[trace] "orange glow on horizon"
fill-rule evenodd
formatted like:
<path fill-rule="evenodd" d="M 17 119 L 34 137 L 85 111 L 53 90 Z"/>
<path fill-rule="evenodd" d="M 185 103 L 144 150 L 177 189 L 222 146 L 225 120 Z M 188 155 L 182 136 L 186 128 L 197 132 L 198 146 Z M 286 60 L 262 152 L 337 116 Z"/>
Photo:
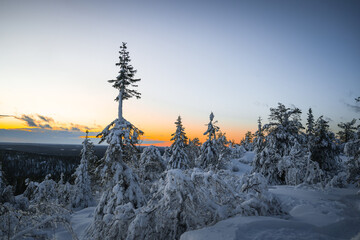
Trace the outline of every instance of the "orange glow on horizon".
<path fill-rule="evenodd" d="M 141 137 L 142 143 L 139 145 L 146 146 L 152 145 L 157 146 L 170 146 L 173 142 L 169 140 L 173 137 L 171 135 L 177 130 L 173 120 L 169 121 L 163 119 L 163 121 L 147 122 L 134 123 L 134 125 L 138 127 L 145 133 Z M 60 131 L 83 132 L 83 135 L 78 138 L 85 139 L 85 131 L 89 128 L 84 125 L 69 123 L 63 123 L 54 121 L 50 122 L 50 127 L 30 127 L 22 120 L 19 117 L 8 116 L 0 118 L 0 129 L 4 129 L 24 131 L 31 131 L 34 129 L 43 129 L 49 131 L 53 130 Z M 207 128 L 205 124 L 194 121 L 194 122 L 183 121 L 183 125 L 185 129 L 186 135 L 189 139 L 199 138 L 200 142 L 203 143 L 207 140 L 207 136 L 203 135 Z M 221 131 L 226 134 L 227 139 L 230 141 L 234 140 L 236 143 L 240 143 L 241 139 L 243 139 L 247 131 L 255 132 L 255 129 L 251 129 L 251 127 L 242 125 L 242 128 L 235 126 L 229 126 L 223 127 L 220 122 L 218 125 Z M 94 135 L 102 131 L 105 126 L 94 125 L 94 127 L 90 127 L 89 132 L 95 134 L 87 137 L 94 139 L 97 137 Z M 45 122 L 41 122 L 37 118 L 37 124 L 45 125 Z M 157 143 L 147 143 L 147 141 L 161 141 Z M 28 115 L 35 117 L 33 115 Z"/>
<path fill-rule="evenodd" d="M 24 122 L 13 117 L 1 117 L 0 120 L 0 129 L 16 129 L 33 128 L 28 126 L 24 123 Z"/>

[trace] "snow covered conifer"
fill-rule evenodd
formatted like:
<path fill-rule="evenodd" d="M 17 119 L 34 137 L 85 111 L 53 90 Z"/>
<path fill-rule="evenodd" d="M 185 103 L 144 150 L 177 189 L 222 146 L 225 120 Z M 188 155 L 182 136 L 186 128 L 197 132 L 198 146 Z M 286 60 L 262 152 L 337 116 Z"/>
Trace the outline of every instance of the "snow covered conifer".
<path fill-rule="evenodd" d="M 306 133 L 308 137 L 312 137 L 314 133 L 314 117 L 312 111 L 312 110 L 313 109 L 309 108 L 307 121 L 306 126 L 307 126 Z"/>
<path fill-rule="evenodd" d="M 277 108 L 270 108 L 270 118 L 269 116 L 270 123 L 264 126 L 264 128 L 268 133 L 265 139 L 264 146 L 261 151 L 257 151 L 257 153 L 253 164 L 254 166 L 254 171 L 263 174 L 271 184 L 286 184 L 287 174 L 292 174 L 286 170 L 291 169 L 293 165 L 288 161 L 288 169 L 281 167 L 281 171 L 279 168 L 279 162 L 284 167 L 284 162 L 280 162 L 286 156 L 290 156 L 294 145 L 300 142 L 300 129 L 303 128 L 300 122 L 300 117 L 301 111 L 297 108 L 290 109 L 285 107 L 283 104 L 279 103 Z M 288 158 L 291 159 L 295 158 Z"/>
<path fill-rule="evenodd" d="M 169 147 L 165 147 L 165 148 L 162 158 L 163 156 L 164 161 L 167 163 L 168 163 L 171 156 L 171 148 Z"/>
<path fill-rule="evenodd" d="M 358 126 L 358 130 L 355 138 L 347 143 L 346 144 L 344 150 L 345 154 L 350 158 L 346 164 L 347 176 L 347 181 L 350 183 L 356 183 L 359 188 L 360 186 L 360 126 Z"/>
<path fill-rule="evenodd" d="M 113 87 L 119 90 L 119 94 L 115 100 L 119 102 L 118 111 L 118 118 L 108 125 L 98 136 L 101 137 L 101 141 L 106 141 L 109 145 L 101 164 L 100 169 L 100 174 L 102 177 L 105 190 L 95 211 L 94 216 L 94 221 L 87 233 L 90 238 L 97 239 L 105 237 L 114 229 L 121 228 L 118 218 L 119 211 L 125 206 L 132 206 L 132 208 L 139 208 L 145 203 L 145 199 L 139 184 L 137 175 L 132 170 L 125 162 L 133 160 L 133 154 L 138 152 L 136 145 L 139 141 L 139 136 L 144 133 L 125 119 L 122 114 L 123 105 L 123 101 L 133 97 L 140 98 L 140 93 L 129 87 L 138 87 L 135 83 L 141 80 L 133 77 L 136 72 L 130 64 L 129 52 L 127 50 L 126 43 L 122 43 L 119 60 L 119 63 L 115 64 L 120 67 L 119 74 L 115 80 L 108 80 L 113 83 Z"/>
<path fill-rule="evenodd" d="M 170 147 L 171 151 L 171 155 L 169 160 L 168 167 L 169 169 L 173 169 L 177 168 L 181 169 L 185 169 L 189 168 L 190 162 L 190 160 L 186 152 L 185 148 L 187 144 L 187 139 L 186 134 L 183 127 L 180 116 L 178 116 L 176 123 L 175 121 L 176 128 L 176 132 L 171 135 L 172 136 L 171 141 L 174 141 Z"/>
<path fill-rule="evenodd" d="M 86 131 L 87 137 L 87 141 L 84 141 L 83 144 L 86 143 L 86 157 L 88 164 L 88 171 L 91 183 L 92 186 L 99 185 L 101 180 L 101 177 L 100 177 L 98 172 L 97 171 L 98 166 L 99 168 L 100 162 L 98 158 L 95 153 L 94 145 L 93 143 L 88 136 L 88 131 Z M 80 155 L 82 158 L 82 151 Z M 83 152 L 84 150 L 84 146 L 82 150 Z"/>
<path fill-rule="evenodd" d="M 261 117 L 259 117 L 258 120 L 258 129 L 254 134 L 253 145 L 254 151 L 259 152 L 263 148 L 264 142 L 265 140 L 263 131 L 262 126 Z"/>
<path fill-rule="evenodd" d="M 88 138 L 88 131 L 86 131 L 86 137 L 82 144 L 84 145 L 81 152 L 81 158 L 80 165 L 78 166 L 74 175 L 75 177 L 74 191 L 72 195 L 72 199 L 71 200 L 73 208 L 85 208 L 89 206 L 93 203 L 93 199 L 91 187 L 91 183 L 88 168 L 89 164 L 89 160 L 88 158 L 90 154 L 88 152 L 90 144 L 89 145 L 90 140 Z"/>
<path fill-rule="evenodd" d="M 160 151 L 154 146 L 149 146 L 145 148 L 144 149 L 140 158 L 140 170 L 139 174 L 143 182 L 147 181 L 152 182 L 155 180 L 158 180 L 163 171 L 165 171 L 166 167 L 162 157 L 161 156 Z"/>
<path fill-rule="evenodd" d="M 328 122 L 324 120 L 322 116 L 320 116 L 315 123 L 314 134 L 313 140 L 310 143 L 310 151 L 311 155 L 310 159 L 318 163 L 320 168 L 325 171 L 333 171 L 337 169 L 339 160 L 338 158 L 339 150 L 335 143 L 335 135 L 329 131 L 329 127 Z"/>
<path fill-rule="evenodd" d="M 248 151 L 252 151 L 253 149 L 253 135 L 249 130 L 248 132 L 246 132 L 245 137 L 241 142 L 241 146 L 242 144 L 244 148 Z"/>
<path fill-rule="evenodd" d="M 200 154 L 200 148 L 201 144 L 198 138 L 191 139 L 189 139 L 189 142 L 187 146 L 187 153 L 189 157 L 191 162 L 193 163 L 197 160 L 196 159 Z"/>
<path fill-rule="evenodd" d="M 339 127 L 344 130 L 339 131 L 338 134 L 342 143 L 346 143 L 350 141 L 350 140 L 354 138 L 354 134 L 355 134 L 356 127 L 354 126 L 356 122 L 356 119 L 351 120 L 353 121 L 343 123 L 342 121 L 338 126 Z"/>
<path fill-rule="evenodd" d="M 198 159 L 197 160 L 198 165 L 203 168 L 214 167 L 218 164 L 219 152 L 218 154 L 216 143 L 216 134 L 219 130 L 219 127 L 214 124 L 218 122 L 217 121 L 213 122 L 214 118 L 214 115 L 211 111 L 210 118 L 210 122 L 207 124 L 208 128 L 204 134 L 204 135 L 208 135 L 208 138 L 206 142 L 205 141 L 201 148 L 201 153 Z"/>
<path fill-rule="evenodd" d="M 118 75 L 115 80 L 110 80 L 107 82 L 113 83 L 113 87 L 119 90 L 119 94 L 115 100 L 119 102 L 118 111 L 118 120 L 122 120 L 123 116 L 122 115 L 122 101 L 133 97 L 140 98 L 141 94 L 136 90 L 129 88 L 132 87 L 137 87 L 136 83 L 142 79 L 134 79 L 136 71 L 130 63 L 130 58 L 128 50 L 127 52 L 127 47 L 125 42 L 123 42 L 119 52 L 120 54 L 118 63 L 116 63 L 116 66 L 120 66 L 120 70 Z"/>
<path fill-rule="evenodd" d="M 205 131 L 204 135 L 208 135 L 208 140 L 215 140 L 216 138 L 216 134 L 219 130 L 219 127 L 215 125 L 217 122 L 218 121 L 213 122 L 214 118 L 214 115 L 212 111 L 209 117 L 210 118 L 210 122 L 207 124 L 208 128 L 206 132 Z"/>

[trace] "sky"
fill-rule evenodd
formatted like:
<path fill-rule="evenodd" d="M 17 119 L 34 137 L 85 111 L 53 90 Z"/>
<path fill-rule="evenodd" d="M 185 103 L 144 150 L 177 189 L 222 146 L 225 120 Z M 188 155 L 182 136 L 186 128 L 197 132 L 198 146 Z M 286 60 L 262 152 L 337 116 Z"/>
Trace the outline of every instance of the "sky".
<path fill-rule="evenodd" d="M 127 41 L 132 64 L 137 71 L 136 77 L 141 79 L 138 90 L 143 96 L 139 100 L 132 98 L 124 102 L 124 117 L 144 132 L 143 144 L 168 145 L 171 135 L 176 129 L 174 123 L 180 114 L 188 137 L 198 137 L 203 141 L 210 112 L 214 113 L 218 125 L 228 138 L 239 142 L 247 131 L 256 131 L 258 116 L 267 124 L 271 106 L 275 108 L 280 101 L 288 107 L 296 106 L 302 110 L 302 120 L 305 125 L 307 111 L 311 107 L 316 118 L 322 115 L 328 120 L 333 131 L 338 132 L 337 123 L 350 121 L 360 116 L 360 105 L 353 100 L 360 95 L 360 2 L 347 0 L 326 0 L 200 1 L 104 1 L 0 0 L 0 142 L 80 143 L 86 129 L 94 136 L 117 117 L 116 91 L 107 80 L 116 78 L 119 46 Z"/>

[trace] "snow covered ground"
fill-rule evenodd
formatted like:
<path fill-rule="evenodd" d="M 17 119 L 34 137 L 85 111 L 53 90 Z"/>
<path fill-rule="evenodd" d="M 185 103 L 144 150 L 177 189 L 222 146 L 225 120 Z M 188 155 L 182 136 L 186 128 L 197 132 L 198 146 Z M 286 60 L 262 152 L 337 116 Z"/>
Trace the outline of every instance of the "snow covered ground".
<path fill-rule="evenodd" d="M 219 222 L 213 226 L 208 227 L 198 230 L 186 232 L 181 236 L 181 240 L 212 240 L 221 239 L 225 240 L 242 239 L 320 239 L 328 240 L 339 239 L 360 239 L 360 195 L 357 194 L 358 189 L 327 189 L 323 190 L 319 189 L 301 187 L 285 186 L 275 186 L 269 190 L 279 197 L 284 207 L 290 214 L 284 217 L 246 217 L 238 216 Z"/>
<path fill-rule="evenodd" d="M 93 219 L 93 213 L 96 207 L 90 207 L 83 209 L 72 214 L 71 221 L 72 228 L 74 231 L 78 239 L 83 239 L 82 237 L 86 229 L 92 221 Z M 72 239 L 72 235 L 71 234 L 68 230 L 63 227 L 59 227 L 56 231 L 55 235 L 55 239 L 60 240 L 67 240 Z"/>

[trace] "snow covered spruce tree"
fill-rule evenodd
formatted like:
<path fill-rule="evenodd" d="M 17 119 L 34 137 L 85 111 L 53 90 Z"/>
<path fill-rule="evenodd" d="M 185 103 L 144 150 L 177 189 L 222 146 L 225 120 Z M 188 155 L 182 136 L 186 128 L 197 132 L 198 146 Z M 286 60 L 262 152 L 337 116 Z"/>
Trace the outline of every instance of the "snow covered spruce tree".
<path fill-rule="evenodd" d="M 359 126 L 358 124 L 356 133 L 353 136 L 352 140 L 346 143 L 344 148 L 344 152 L 349 158 L 349 159 L 346 164 L 347 178 L 348 183 L 353 183 L 360 187 L 360 124 Z M 356 102 L 360 102 L 360 97 L 357 97 L 359 98 L 355 98 Z"/>
<path fill-rule="evenodd" d="M 93 203 L 93 198 L 92 194 L 91 183 L 88 168 L 89 170 L 89 158 L 88 160 L 89 155 L 88 151 L 92 150 L 87 147 L 91 146 L 90 141 L 88 137 L 88 131 L 86 131 L 86 137 L 82 144 L 83 146 L 81 153 L 81 158 L 80 163 L 76 170 L 74 174 L 75 178 L 73 192 L 71 200 L 71 204 L 73 208 L 85 208 L 89 206 Z"/>
<path fill-rule="evenodd" d="M 191 139 L 189 139 L 188 144 L 186 148 L 188 157 L 189 157 L 191 162 L 195 163 L 195 162 L 197 158 L 200 154 L 200 148 L 201 144 L 198 138 Z"/>
<path fill-rule="evenodd" d="M 87 236 L 92 239 L 99 239 L 105 237 L 109 239 L 116 239 L 121 227 L 119 220 L 122 217 L 120 213 L 124 207 L 139 208 L 144 204 L 145 200 L 138 181 L 138 177 L 134 174 L 132 170 L 125 162 L 132 159 L 132 154 L 137 152 L 136 144 L 139 142 L 139 136 L 144 133 L 141 131 L 123 117 L 123 101 L 133 97 L 140 98 L 140 93 L 129 87 L 137 87 L 136 83 L 141 80 L 134 78 L 136 71 L 130 64 L 130 59 L 126 44 L 124 42 L 121 47 L 119 61 L 116 65 L 120 67 L 119 74 L 115 80 L 108 80 L 113 83 L 113 87 L 119 90 L 119 93 L 115 100 L 119 102 L 118 111 L 118 118 L 108 125 L 98 136 L 101 137 L 101 141 L 106 141 L 109 145 L 102 161 L 102 166 L 100 172 L 105 190 L 95 211 L 94 220 L 87 233 Z"/>
<path fill-rule="evenodd" d="M 100 185 L 101 181 L 101 176 L 100 176 L 98 171 L 97 171 L 100 164 L 101 163 L 97 156 L 96 156 L 93 142 L 88 138 L 88 131 L 86 131 L 87 136 L 86 134 L 88 140 L 86 142 L 84 140 L 83 144 L 85 143 L 86 145 L 86 157 L 88 165 L 88 171 L 90 179 L 91 185 L 93 187 L 97 187 Z M 99 190 L 97 189 L 92 189 L 94 193 L 94 190 Z M 80 156 L 82 157 L 82 152 Z M 83 152 L 84 148 L 83 146 L 83 149 Z"/>
<path fill-rule="evenodd" d="M 261 117 L 259 117 L 258 120 L 258 129 L 254 134 L 253 144 L 253 148 L 255 152 L 260 152 L 262 150 L 264 143 L 265 139 L 262 126 Z"/>
<path fill-rule="evenodd" d="M 215 125 L 217 121 L 213 122 L 214 118 L 214 113 L 213 115 L 212 111 L 209 117 L 211 121 L 207 124 L 208 128 L 204 134 L 204 135 L 208 135 L 208 137 L 207 141 L 205 141 L 201 147 L 201 153 L 198 159 L 197 160 L 197 165 L 203 168 L 204 169 L 210 167 L 215 167 L 218 163 L 219 154 L 218 153 L 216 143 L 216 134 L 219 130 L 219 127 Z"/>
<path fill-rule="evenodd" d="M 172 136 L 171 141 L 174 141 L 170 147 L 171 151 L 171 155 L 168 164 L 168 169 L 185 169 L 189 168 L 191 164 L 185 148 L 187 145 L 187 137 L 182 124 L 180 115 L 179 117 L 178 115 L 177 121 L 175 122 L 176 128 L 176 132 L 171 135 Z"/>
<path fill-rule="evenodd" d="M 145 195 L 149 195 L 151 186 L 155 181 L 159 180 L 162 174 L 166 169 L 166 165 L 157 147 L 153 146 L 149 146 L 145 148 L 144 148 L 140 158 L 140 162 L 138 172 L 138 176 L 139 176 L 142 188 Z"/>
<path fill-rule="evenodd" d="M 247 133 L 246 131 L 245 138 L 241 141 L 241 145 L 243 145 L 243 147 L 244 147 L 246 151 L 252 151 L 253 149 L 253 135 L 249 130 Z"/>
<path fill-rule="evenodd" d="M 312 111 L 312 110 L 310 107 L 308 111 L 308 116 L 306 125 L 307 127 L 306 132 L 308 140 L 308 141 L 313 137 L 314 133 L 314 126 L 315 122 L 314 121 L 314 117 Z"/>
<path fill-rule="evenodd" d="M 314 127 L 314 134 L 313 139 L 309 142 L 310 158 L 311 160 L 318 163 L 320 168 L 324 171 L 329 172 L 333 172 L 337 170 L 339 162 L 339 149 L 335 143 L 335 134 L 329 131 L 329 126 L 327 121 L 323 119 L 323 116 L 320 116 L 317 120 Z"/>
<path fill-rule="evenodd" d="M 300 117 L 301 111 L 297 108 L 290 109 L 285 107 L 283 104 L 279 103 L 277 108 L 270 108 L 270 118 L 269 116 L 270 123 L 265 125 L 264 129 L 268 134 L 265 138 L 264 146 L 260 152 L 258 150 L 253 164 L 254 166 L 254 171 L 263 174 L 271 184 L 287 184 L 287 179 L 291 179 L 286 175 L 294 174 L 294 171 L 302 171 L 301 167 L 298 166 L 299 162 L 295 158 L 303 157 L 298 155 L 304 151 L 299 151 L 300 145 L 300 137 L 299 133 L 301 128 L 303 128 L 300 122 Z"/>
<path fill-rule="evenodd" d="M 221 131 L 217 134 L 217 138 L 215 141 L 216 150 L 218 157 L 218 159 L 216 167 L 218 169 L 223 169 L 227 168 L 227 164 L 228 164 L 231 157 L 233 157 L 233 155 L 234 151 L 231 150 L 234 150 L 229 148 L 230 141 L 228 141 L 226 137 L 226 133 L 222 133 Z"/>

